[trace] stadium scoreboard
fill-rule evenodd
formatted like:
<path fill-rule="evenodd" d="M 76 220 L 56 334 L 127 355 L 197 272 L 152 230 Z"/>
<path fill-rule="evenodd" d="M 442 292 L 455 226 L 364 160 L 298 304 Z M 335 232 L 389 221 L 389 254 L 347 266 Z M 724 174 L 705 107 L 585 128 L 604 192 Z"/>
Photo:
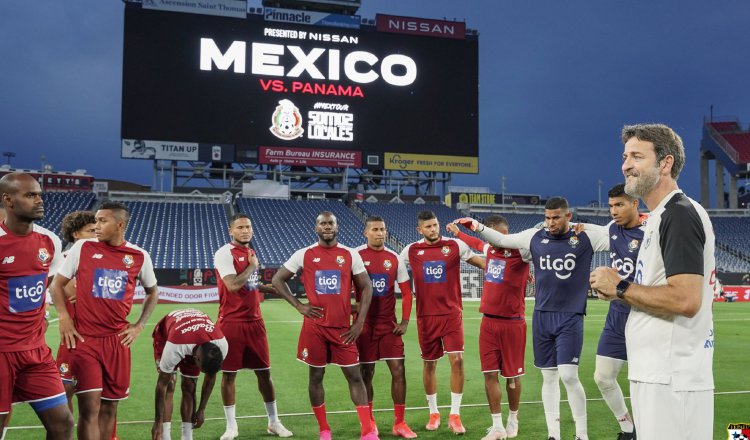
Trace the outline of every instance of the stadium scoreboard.
<path fill-rule="evenodd" d="M 125 7 L 122 106 L 122 157 L 130 158 L 273 163 L 478 173 L 478 40 L 410 35 L 366 29 L 353 29 L 264 21 L 260 15 L 237 18 L 150 10 L 137 7 Z"/>

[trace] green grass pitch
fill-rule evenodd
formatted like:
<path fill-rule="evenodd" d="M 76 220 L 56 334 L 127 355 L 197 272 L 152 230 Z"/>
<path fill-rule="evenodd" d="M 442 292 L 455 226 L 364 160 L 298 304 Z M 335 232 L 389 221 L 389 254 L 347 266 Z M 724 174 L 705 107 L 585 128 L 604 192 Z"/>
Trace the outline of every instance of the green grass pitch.
<path fill-rule="evenodd" d="M 714 307 L 715 339 L 714 376 L 716 385 L 714 439 L 726 439 L 727 424 L 737 422 L 750 422 L 750 372 L 749 367 L 750 303 L 715 303 Z M 272 362 L 272 375 L 276 387 L 278 406 L 284 424 L 300 438 L 317 439 L 317 423 L 311 414 L 307 391 L 307 366 L 294 359 L 302 317 L 282 300 L 263 302 L 262 309 L 268 331 Z M 149 438 L 154 404 L 153 399 L 156 376 L 151 346 L 150 334 L 156 321 L 168 312 L 189 305 L 158 305 L 151 322 L 134 345 L 130 397 L 119 405 L 118 433 L 123 440 Z M 467 430 L 466 438 L 477 439 L 482 437 L 491 421 L 486 403 L 478 356 L 478 332 L 480 321 L 477 302 L 466 302 L 464 306 L 465 354 L 465 382 L 462 417 Z M 450 436 L 447 426 L 448 406 L 450 402 L 448 359 L 440 360 L 438 370 L 439 378 L 438 399 L 444 423 L 438 432 L 427 432 L 424 428 L 427 418 L 415 322 L 414 318 L 405 339 L 407 367 L 407 421 L 423 440 Z M 588 426 L 590 439 L 615 439 L 618 425 L 603 401 L 593 380 L 595 350 L 607 310 L 607 304 L 599 301 L 589 301 L 580 374 L 588 400 Z M 347 439 L 359 438 L 358 424 L 343 376 L 338 367 L 332 366 L 327 369 L 325 382 L 327 407 L 334 438 Z M 521 440 L 546 438 L 546 427 L 540 398 L 541 374 L 533 366 L 529 325 L 526 358 L 527 373 L 522 380 L 522 402 L 519 414 Z M 267 438 L 265 413 L 253 372 L 241 372 L 237 380 L 237 411 L 241 439 Z M 379 364 L 376 371 L 375 396 L 376 417 L 382 438 L 394 438 L 389 434 L 393 415 L 389 387 L 390 379 L 387 367 Z M 45 435 L 28 404 L 14 407 L 8 439 L 42 439 Z M 225 429 L 218 379 L 206 413 L 207 423 L 193 434 L 195 439 L 218 439 Z M 574 438 L 574 426 L 567 401 L 561 404 L 562 438 Z M 56 348 L 59 340 L 58 327 L 53 323 L 47 331 L 48 344 Z M 173 439 L 180 439 L 178 403 L 176 401 L 172 432 Z M 195 306 L 215 318 L 218 304 L 199 304 Z M 625 395 L 630 395 L 624 370 L 619 379 Z M 135 305 L 131 319 L 139 313 L 141 305 Z M 533 304 L 529 302 L 527 312 L 529 320 Z M 507 419 L 507 407 L 504 403 L 503 414 Z M 561 383 L 562 396 L 565 400 L 565 390 Z"/>

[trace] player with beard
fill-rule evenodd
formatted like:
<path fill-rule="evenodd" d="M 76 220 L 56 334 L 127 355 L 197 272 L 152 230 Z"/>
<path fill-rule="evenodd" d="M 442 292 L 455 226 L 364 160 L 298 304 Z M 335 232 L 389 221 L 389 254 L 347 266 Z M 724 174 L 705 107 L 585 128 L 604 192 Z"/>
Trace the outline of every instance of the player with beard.
<path fill-rule="evenodd" d="M 518 434 L 518 414 L 521 390 L 521 376 L 525 374 L 525 355 L 527 327 L 525 317 L 525 295 L 527 283 L 529 279 L 529 263 L 531 256 L 528 249 L 503 249 L 493 247 L 477 238 L 461 232 L 456 224 L 450 223 L 445 227 L 460 240 L 466 243 L 473 249 L 485 255 L 486 263 L 481 301 L 479 311 L 483 314 L 479 336 L 479 351 L 486 393 L 493 423 L 483 440 L 501 440 L 507 438 L 515 438 Z M 508 234 L 508 221 L 501 215 L 490 215 L 484 219 L 484 225 L 504 234 Z M 505 378 L 509 410 L 507 428 L 503 425 L 501 410 L 502 393 L 498 374 Z"/>
<path fill-rule="evenodd" d="M 464 340 L 462 320 L 462 300 L 460 280 L 460 262 L 465 261 L 479 268 L 484 268 L 484 260 L 478 255 L 473 254 L 464 242 L 451 238 L 441 237 L 439 221 L 432 211 L 421 211 L 417 217 L 418 222 L 417 231 L 424 237 L 420 241 L 409 244 L 401 252 L 400 259 L 411 266 L 415 294 L 417 302 L 417 318 L 418 336 L 423 362 L 423 381 L 430 414 L 426 429 L 433 431 L 440 427 L 440 415 L 437 405 L 437 361 L 447 353 L 451 369 L 450 387 L 451 391 L 451 405 L 448 428 L 456 434 L 464 434 L 466 430 L 461 421 L 460 412 L 464 381 L 464 369 L 463 362 Z"/>
<path fill-rule="evenodd" d="M 615 269 L 602 267 L 595 269 L 590 276 L 591 284 L 602 299 L 621 301 L 632 307 L 625 329 L 631 402 L 637 435 L 642 439 L 678 438 L 691 440 L 713 438 L 714 413 L 712 368 L 714 340 L 712 314 L 715 278 L 715 239 L 711 222 L 704 208 L 684 194 L 677 185 L 677 180 L 686 160 L 682 139 L 670 128 L 661 124 L 640 124 L 624 127 L 622 131 L 623 153 L 622 171 L 625 178 L 625 192 L 632 197 L 642 198 L 650 211 L 637 261 L 633 283 L 622 279 Z"/>
<path fill-rule="evenodd" d="M 142 331 L 158 301 L 158 289 L 151 259 L 146 251 L 124 239 L 124 234 L 129 218 L 127 206 L 116 202 L 104 202 L 96 213 L 96 239 L 79 240 L 70 250 L 62 266 L 55 276 L 50 289 L 59 318 L 61 340 L 71 350 L 71 369 L 77 380 L 76 389 L 79 408 L 78 439 L 85 440 L 110 439 L 119 401 L 129 396 L 131 360 L 130 346 Z M 127 318 L 132 307 L 137 279 L 142 283 L 146 293 L 140 315 L 135 323 L 128 322 Z M 76 308 L 75 322 L 65 307 L 65 288 L 72 278 L 76 279 Z"/>
<path fill-rule="evenodd" d="M 319 214 L 315 222 L 315 231 L 319 238 L 317 243 L 296 251 L 273 277 L 273 285 L 282 297 L 297 309 L 304 317 L 298 345 L 297 359 L 309 365 L 309 394 L 311 405 L 319 426 L 319 440 L 328 440 L 332 438 L 331 429 L 327 422 L 323 378 L 327 364 L 339 365 L 348 383 L 351 398 L 356 407 L 361 429 L 361 440 L 378 440 L 378 436 L 372 427 L 366 391 L 360 370 L 358 352 L 355 343 L 360 335 L 371 303 L 372 286 L 359 253 L 337 242 L 338 227 L 337 220 L 333 213 L 325 211 Z M 309 302 L 305 305 L 292 295 L 286 282 L 302 269 L 301 279 Z M 361 292 L 359 313 L 354 323 L 350 324 L 352 283 Z"/>
<path fill-rule="evenodd" d="M 215 252 L 214 265 L 219 275 L 218 284 L 220 303 L 217 325 L 223 332 L 229 344 L 229 352 L 222 366 L 222 381 L 221 388 L 226 420 L 226 430 L 220 440 L 232 440 L 239 435 L 235 412 L 235 384 L 237 372 L 242 369 L 248 369 L 254 372 L 258 381 L 258 387 L 263 398 L 268 417 L 267 433 L 282 437 L 291 437 L 293 433 L 284 427 L 278 417 L 274 385 L 270 373 L 270 357 L 266 331 L 260 308 L 260 294 L 265 293 L 277 294 L 276 290 L 270 286 L 263 285 L 258 282 L 258 259 L 250 244 L 253 237 L 252 220 L 245 214 L 238 213 L 230 219 L 229 231 L 232 241 Z"/>
<path fill-rule="evenodd" d="M 587 293 L 589 289 L 589 274 L 593 252 L 608 250 L 609 246 L 606 230 L 583 231 L 576 235 L 570 225 L 571 214 L 569 210 L 567 200 L 561 197 L 552 197 L 545 204 L 545 229 L 531 228 L 516 234 L 502 234 L 470 218 L 461 219 L 456 222 L 480 233 L 492 246 L 513 249 L 529 249 L 533 258 L 536 296 L 532 322 L 533 346 L 536 367 L 540 369 L 543 377 L 542 398 L 548 430 L 549 439 L 560 440 L 560 379 L 565 386 L 576 429 L 576 439 L 588 440 L 585 392 L 578 375 L 578 367 L 583 345 L 583 321 L 586 310 Z"/>
<path fill-rule="evenodd" d="M 417 438 L 404 419 L 406 391 L 403 335 L 407 331 L 412 305 L 412 290 L 407 269 L 396 253 L 384 246 L 387 232 L 384 220 L 377 216 L 371 216 L 366 219 L 364 234 L 368 243 L 357 248 L 372 282 L 373 296 L 362 333 L 357 342 L 363 379 L 367 390 L 370 416 L 373 428 L 377 430 L 373 414 L 373 381 L 376 361 L 385 361 L 391 373 L 391 394 L 394 404 L 394 421 L 392 432 L 396 436 L 406 438 Z M 402 295 L 402 307 L 401 322 L 397 321 L 395 311 L 396 301 L 395 286 L 398 282 Z"/>
<path fill-rule="evenodd" d="M 60 240 L 51 232 L 33 223 L 45 217 L 40 185 L 31 175 L 19 173 L 10 173 L 0 178 L 0 194 L 7 217 L 0 225 L 0 253 L 2 260 L 0 267 L 0 330 L 3 336 L 0 340 L 0 428 L 5 426 L 12 403 L 29 402 L 46 429 L 48 439 L 63 440 L 72 439 L 73 417 L 66 403 L 65 392 L 50 349 L 45 343 L 44 302 L 48 274 L 55 273 L 62 261 Z M 6 434 L 3 428 L 2 437 Z"/>

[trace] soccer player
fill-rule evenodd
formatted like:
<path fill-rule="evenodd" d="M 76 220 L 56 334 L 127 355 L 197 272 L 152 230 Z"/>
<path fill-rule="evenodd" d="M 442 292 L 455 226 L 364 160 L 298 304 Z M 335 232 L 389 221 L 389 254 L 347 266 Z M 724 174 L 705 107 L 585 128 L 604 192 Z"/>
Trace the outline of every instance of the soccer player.
<path fill-rule="evenodd" d="M 124 234 L 129 218 L 127 207 L 121 203 L 105 202 L 95 214 L 97 239 L 80 240 L 71 248 L 50 289 L 59 318 L 61 339 L 71 351 L 71 370 L 77 381 L 76 390 L 79 407 L 78 438 L 82 440 L 110 439 L 119 400 L 127 399 L 129 391 L 131 359 L 130 346 L 144 328 L 158 300 L 158 289 L 151 259 L 146 251 L 124 239 Z M 127 317 L 131 309 L 137 279 L 143 285 L 146 294 L 138 321 L 129 324 Z M 76 277 L 76 313 L 74 319 L 70 317 L 65 306 L 65 286 Z"/>
<path fill-rule="evenodd" d="M 524 363 L 526 342 L 525 297 L 526 286 L 529 278 L 529 263 L 531 256 L 528 249 L 505 249 L 493 247 L 479 239 L 461 232 L 454 223 L 449 223 L 446 227 L 452 234 L 475 250 L 486 256 L 483 287 L 479 311 L 483 314 L 479 338 L 479 347 L 481 366 L 484 376 L 486 393 L 493 423 L 482 440 L 499 440 L 518 437 L 518 416 L 521 388 L 521 377 L 525 371 Z M 485 226 L 504 234 L 508 234 L 508 221 L 501 215 L 489 215 L 483 222 Z M 508 398 L 509 410 L 507 428 L 503 424 L 501 410 L 502 391 L 498 378 L 498 372 L 506 379 L 506 390 Z"/>
<path fill-rule="evenodd" d="M 297 309 L 304 316 L 296 358 L 309 366 L 309 394 L 311 405 L 319 426 L 319 440 L 328 440 L 332 438 L 331 429 L 327 422 L 323 381 L 326 364 L 339 365 L 349 385 L 350 396 L 355 405 L 361 427 L 361 440 L 378 440 L 378 435 L 372 428 L 366 391 L 359 366 L 358 351 L 354 343 L 361 334 L 372 296 L 372 286 L 359 253 L 337 242 L 338 226 L 337 219 L 333 213 L 325 211 L 319 214 L 315 222 L 315 231 L 319 238 L 317 243 L 296 251 L 274 276 L 272 282 L 281 296 Z M 310 303 L 303 304 L 293 296 L 286 282 L 302 269 L 301 279 Z M 356 320 L 350 325 L 352 282 L 361 294 L 359 310 Z"/>
<path fill-rule="evenodd" d="M 371 216 L 366 219 L 364 235 L 367 239 L 367 243 L 355 249 L 359 252 L 372 283 L 372 299 L 362 332 L 357 342 L 361 370 L 367 393 L 371 421 L 374 430 L 378 430 L 372 413 L 373 403 L 373 388 L 372 384 L 376 361 L 385 361 L 391 373 L 391 393 L 394 404 L 394 421 L 392 432 L 396 436 L 406 438 L 417 438 L 404 419 L 406 389 L 403 335 L 407 330 L 413 301 L 410 280 L 405 266 L 396 253 L 384 246 L 387 232 L 383 217 Z M 396 300 L 395 293 L 396 282 L 402 293 L 402 305 L 401 322 L 397 321 L 395 311 Z"/>
<path fill-rule="evenodd" d="M 62 220 L 61 229 L 63 240 L 71 245 L 81 239 L 96 238 L 95 229 L 96 222 L 94 213 L 90 211 L 75 211 L 66 215 Z M 70 364 L 70 352 L 65 344 L 61 341 L 58 348 L 56 359 L 57 365 L 65 390 L 69 408 L 73 411 L 74 378 L 71 371 Z M 66 309 L 72 318 L 75 313 L 74 307 L 75 297 L 76 281 L 72 279 L 65 288 Z M 64 251 L 63 256 L 67 256 L 67 251 Z"/>
<path fill-rule="evenodd" d="M 617 440 L 635 440 L 634 426 L 617 379 L 619 373 L 627 359 L 625 335 L 625 327 L 630 310 L 629 306 L 620 301 L 612 301 L 610 305 L 597 350 L 594 379 L 605 401 L 619 423 L 621 431 L 618 435 Z M 643 234 L 647 216 L 640 216 L 638 209 L 639 204 L 638 199 L 630 196 L 625 191 L 624 184 L 617 184 L 608 191 L 608 204 L 613 221 L 604 227 L 609 236 L 609 244 L 611 265 L 618 273 L 620 278 L 632 283 L 635 275 L 635 266 L 639 250 L 643 240 Z M 588 230 L 592 225 L 585 225 Z"/>
<path fill-rule="evenodd" d="M 715 278 L 715 238 L 710 220 L 705 210 L 678 188 L 677 180 L 686 160 L 682 139 L 670 128 L 661 124 L 642 124 L 623 127 L 622 134 L 624 146 L 622 169 L 625 179 L 625 192 L 633 197 L 642 198 L 650 212 L 636 264 L 634 283 L 623 280 L 615 269 L 600 267 L 591 272 L 591 284 L 602 299 L 622 301 L 632 307 L 625 329 L 631 400 L 634 422 L 638 438 L 645 440 L 671 438 L 692 440 L 713 438 L 714 413 L 713 398 L 713 344 L 712 306 Z"/>
<path fill-rule="evenodd" d="M 451 405 L 448 428 L 456 434 L 465 434 L 465 429 L 460 418 L 460 406 L 462 398 L 464 379 L 463 357 L 464 343 L 462 319 L 462 300 L 460 280 L 460 262 L 464 261 L 483 269 L 484 261 L 480 256 L 472 253 L 466 244 L 458 240 L 441 236 L 439 223 L 434 213 L 430 211 L 423 211 L 418 214 L 418 223 L 417 230 L 424 238 L 405 247 L 400 254 L 400 259 L 411 266 L 417 305 L 417 314 L 418 336 L 423 362 L 423 381 L 430 414 L 426 429 L 433 431 L 438 429 L 440 424 L 440 414 L 437 407 L 437 377 L 436 373 L 437 361 L 447 352 L 451 369 L 450 387 L 451 391 Z"/>
<path fill-rule="evenodd" d="M 66 403 L 65 392 L 50 349 L 45 343 L 44 302 L 48 273 L 55 273 L 62 261 L 60 240 L 51 232 L 33 223 L 45 217 L 40 184 L 31 175 L 20 173 L 10 173 L 0 178 L 0 194 L 7 217 L 0 227 L 0 329 L 3 336 L 0 340 L 0 426 L 4 428 L 12 403 L 28 401 L 47 430 L 47 439 L 63 440 L 72 439 L 73 417 Z M 6 434 L 3 428 L 2 437 Z"/>
<path fill-rule="evenodd" d="M 219 316 L 217 322 L 227 339 L 229 346 L 229 352 L 222 366 L 222 381 L 221 388 L 226 420 L 226 430 L 220 440 L 232 440 L 238 436 L 238 427 L 235 414 L 235 382 L 238 370 L 245 368 L 254 371 L 258 381 L 258 387 L 263 398 L 268 417 L 268 425 L 267 432 L 281 437 L 291 437 L 293 433 L 284 427 L 278 417 L 274 387 L 270 372 L 270 357 L 266 331 L 259 304 L 261 293 L 277 293 L 272 287 L 263 285 L 258 282 L 258 257 L 250 247 L 253 234 L 251 219 L 246 214 L 236 214 L 230 220 L 229 231 L 232 241 L 218 250 L 214 258 L 214 265 L 219 275 L 217 280 L 220 300 Z"/>
<path fill-rule="evenodd" d="M 171 413 L 167 413 L 167 406 L 170 410 L 172 405 L 166 405 L 168 397 L 168 387 L 178 369 L 182 377 L 181 382 L 182 397 L 181 408 L 182 430 L 182 440 L 192 440 L 193 427 L 200 428 L 205 421 L 204 412 L 214 385 L 216 376 L 228 351 L 228 344 L 220 329 L 216 326 L 205 313 L 196 309 L 184 309 L 171 312 L 158 322 L 152 335 L 154 352 L 158 373 L 155 395 L 155 419 L 152 429 L 152 440 L 170 439 Z M 195 409 L 195 396 L 197 381 L 200 372 L 206 374 L 202 386 L 200 404 Z"/>
<path fill-rule="evenodd" d="M 583 344 L 583 319 L 585 314 L 591 261 L 594 252 L 608 250 L 608 238 L 605 230 L 597 229 L 576 234 L 570 227 L 571 214 L 569 210 L 567 200 L 561 197 L 551 197 L 545 205 L 545 229 L 531 228 L 516 234 L 502 234 L 470 218 L 459 219 L 459 223 L 480 233 L 492 246 L 515 249 L 530 249 L 534 264 L 536 297 L 532 326 L 535 366 L 541 370 L 543 378 L 542 398 L 548 430 L 548 439 L 560 440 L 560 379 L 565 386 L 576 429 L 576 439 L 588 440 L 585 392 L 578 375 L 578 366 Z"/>

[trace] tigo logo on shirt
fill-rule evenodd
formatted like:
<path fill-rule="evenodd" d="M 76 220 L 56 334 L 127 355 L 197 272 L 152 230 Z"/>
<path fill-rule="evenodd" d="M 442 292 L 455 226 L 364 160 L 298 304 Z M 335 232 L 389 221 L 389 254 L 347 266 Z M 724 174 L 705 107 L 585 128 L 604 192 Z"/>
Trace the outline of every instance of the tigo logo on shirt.
<path fill-rule="evenodd" d="M 423 263 L 423 267 L 424 283 L 442 283 L 446 282 L 446 272 L 445 261 L 426 261 Z"/>
<path fill-rule="evenodd" d="M 47 276 L 45 272 L 40 274 L 21 277 L 13 277 L 8 279 L 8 287 L 9 309 L 11 313 L 15 313 L 24 312 L 37 309 L 44 303 L 45 293 L 45 283 Z"/>
<path fill-rule="evenodd" d="M 504 274 L 506 266 L 506 262 L 503 260 L 487 260 L 487 266 L 485 276 L 485 281 L 500 284 L 503 282 Z"/>
<path fill-rule="evenodd" d="M 258 274 L 257 270 L 251 274 L 246 283 L 246 287 L 250 290 L 252 291 L 257 289 L 258 285 Z"/>
<path fill-rule="evenodd" d="M 97 298 L 122 301 L 124 297 L 127 285 L 128 275 L 126 271 L 111 269 L 96 268 L 94 275 L 94 281 L 92 289 L 92 295 Z"/>
<path fill-rule="evenodd" d="M 317 270 L 315 273 L 315 288 L 316 294 L 322 295 L 333 294 L 340 294 L 340 284 L 341 272 L 338 270 Z"/>
<path fill-rule="evenodd" d="M 388 274 L 370 274 L 371 282 L 372 280 L 373 294 L 374 297 L 381 297 L 385 296 L 388 292 Z"/>

